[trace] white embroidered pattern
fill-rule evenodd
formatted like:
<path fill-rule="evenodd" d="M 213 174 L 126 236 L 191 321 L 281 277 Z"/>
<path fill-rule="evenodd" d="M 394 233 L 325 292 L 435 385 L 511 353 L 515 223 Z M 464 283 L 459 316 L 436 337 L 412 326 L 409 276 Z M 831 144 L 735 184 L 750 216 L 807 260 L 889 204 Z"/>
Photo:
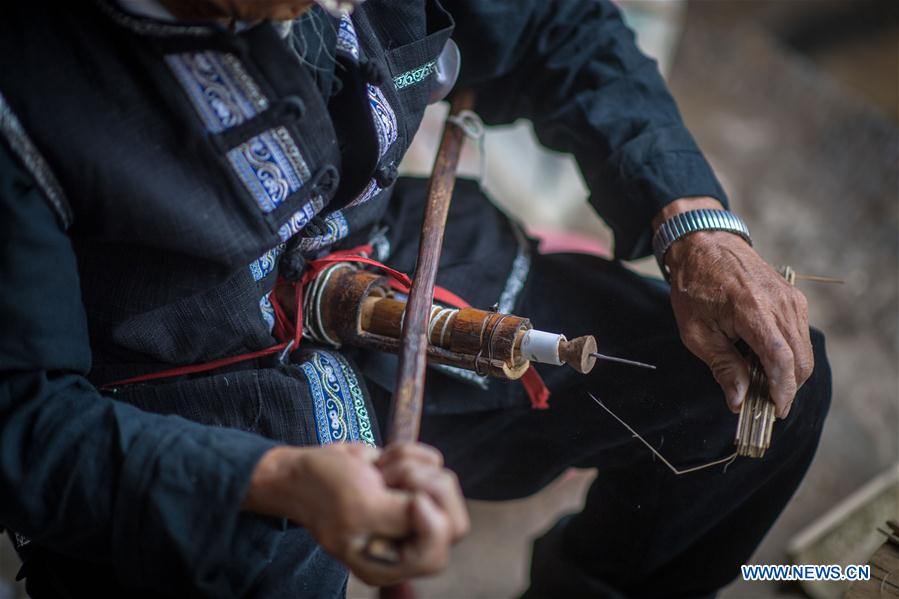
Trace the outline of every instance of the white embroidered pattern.
<path fill-rule="evenodd" d="M 437 69 L 437 61 L 429 61 L 429 62 L 415 69 L 410 70 L 394 77 L 394 83 L 397 90 L 401 90 L 408 87 L 418 84 L 430 77 Z"/>
<path fill-rule="evenodd" d="M 379 152 L 379 158 L 383 157 L 391 145 L 397 140 L 398 130 L 398 125 L 395 113 L 380 88 L 369 84 L 367 87 L 369 100 L 376 130 L 378 136 Z"/>
<path fill-rule="evenodd" d="M 269 250 L 256 260 L 250 264 L 250 271 L 255 281 L 259 281 L 263 279 L 275 270 L 278 258 L 286 246 L 282 243 Z"/>
<path fill-rule="evenodd" d="M 375 445 L 371 422 L 358 380 L 348 363 L 338 354 L 323 351 L 319 351 L 312 354 L 309 359 L 300 366 L 308 381 L 313 401 L 318 440 L 321 445 L 350 441 L 361 441 L 371 446 Z"/>
<path fill-rule="evenodd" d="M 337 35 L 337 50 L 351 56 L 353 60 L 358 61 L 360 57 L 358 37 L 349 15 L 343 14 L 340 19 Z"/>
<path fill-rule="evenodd" d="M 349 227 L 345 217 L 339 210 L 327 215 L 324 219 L 324 224 L 326 228 L 326 232 L 320 235 L 304 238 L 299 241 L 298 246 L 301 252 L 305 253 L 312 252 L 324 249 L 334 244 L 348 236 L 349 232 Z"/>
<path fill-rule="evenodd" d="M 278 231 L 278 235 L 282 242 L 286 241 L 292 237 L 304 228 L 314 216 L 320 212 L 324 205 L 324 198 L 320 195 L 316 195 L 302 208 L 293 214 L 285 223 L 281 225 Z"/>
<path fill-rule="evenodd" d="M 166 62 L 185 91 L 208 131 L 217 133 L 240 124 L 260 113 L 269 106 L 269 102 L 256 83 L 247 73 L 242 63 L 233 54 L 211 51 L 195 53 L 170 54 L 165 57 Z"/>
<path fill-rule="evenodd" d="M 162 36 L 168 37 L 175 36 L 209 37 L 216 33 L 216 28 L 198 25 L 183 25 L 179 23 L 169 24 L 150 19 L 143 18 L 126 13 L 118 7 L 118 3 L 99 1 L 94 4 L 121 26 L 125 27 L 141 35 Z"/>
<path fill-rule="evenodd" d="M 368 202 L 380 193 L 381 189 L 376 180 L 372 179 L 360 195 L 348 204 L 347 208 L 353 207 Z"/>
<path fill-rule="evenodd" d="M 273 331 L 275 323 L 275 312 L 270 297 L 272 292 L 269 292 L 261 297 L 259 303 L 260 313 L 270 332 Z"/>
<path fill-rule="evenodd" d="M 301 188 L 310 175 L 309 169 L 293 139 L 284 127 L 277 127 L 260 134 L 239 145 L 227 153 L 228 160 L 247 189 L 256 200 L 263 212 L 269 213 L 282 204 L 287 197 Z"/>

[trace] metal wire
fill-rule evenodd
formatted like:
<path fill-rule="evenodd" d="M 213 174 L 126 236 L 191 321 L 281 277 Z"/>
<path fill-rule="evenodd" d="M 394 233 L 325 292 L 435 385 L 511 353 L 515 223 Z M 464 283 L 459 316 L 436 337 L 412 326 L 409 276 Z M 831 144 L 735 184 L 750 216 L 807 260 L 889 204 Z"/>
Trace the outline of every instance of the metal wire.
<path fill-rule="evenodd" d="M 671 470 L 676 475 L 682 475 L 706 469 L 724 463 L 726 464 L 724 470 L 726 473 L 727 467 L 738 457 L 736 452 L 728 456 L 715 461 L 700 465 L 683 469 L 677 468 L 649 443 L 636 431 L 609 408 L 600 400 L 591 393 L 587 394 L 601 407 L 630 432 L 636 438 L 643 444 Z"/>
<path fill-rule="evenodd" d="M 589 355 L 599 360 L 609 361 L 632 366 L 655 370 L 658 368 L 654 365 L 618 357 L 606 355 L 594 352 Z"/>

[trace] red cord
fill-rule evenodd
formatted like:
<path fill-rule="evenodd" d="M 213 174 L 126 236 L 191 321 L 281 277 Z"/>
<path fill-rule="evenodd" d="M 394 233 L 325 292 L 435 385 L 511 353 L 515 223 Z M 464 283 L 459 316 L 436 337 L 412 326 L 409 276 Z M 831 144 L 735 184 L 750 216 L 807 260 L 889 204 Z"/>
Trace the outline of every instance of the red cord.
<path fill-rule="evenodd" d="M 521 381 L 529 397 L 532 409 L 543 410 L 550 408 L 548 401 L 551 394 L 542 378 L 532 363 L 522 377 Z"/>
<path fill-rule="evenodd" d="M 411 289 L 412 281 L 409 276 L 368 257 L 372 251 L 371 245 L 363 245 L 347 250 L 335 251 L 327 256 L 310 262 L 299 282 L 290 282 L 279 278 L 270 296 L 275 315 L 275 326 L 272 334 L 280 343 L 265 349 L 193 365 L 177 367 L 157 372 L 132 377 L 102 385 L 101 390 L 137 383 L 199 373 L 274 354 L 283 351 L 289 347 L 297 348 L 302 340 L 303 322 L 303 296 L 306 286 L 327 267 L 335 263 L 348 262 L 364 264 L 375 267 L 388 275 L 390 287 L 406 293 Z M 521 379 L 534 409 L 547 409 L 550 392 L 532 364 Z M 295 322 L 291 323 L 277 299 L 277 289 L 285 284 L 295 288 Z M 458 308 L 471 307 L 468 303 L 459 296 L 440 286 L 434 286 L 434 300 Z"/>

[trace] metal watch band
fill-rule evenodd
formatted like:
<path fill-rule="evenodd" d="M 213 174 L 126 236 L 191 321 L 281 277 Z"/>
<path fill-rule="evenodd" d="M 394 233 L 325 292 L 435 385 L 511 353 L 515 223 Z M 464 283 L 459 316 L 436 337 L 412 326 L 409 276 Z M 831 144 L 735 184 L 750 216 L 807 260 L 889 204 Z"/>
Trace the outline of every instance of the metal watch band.
<path fill-rule="evenodd" d="M 738 235 L 752 246 L 752 241 L 748 228 L 742 219 L 728 211 L 709 209 L 698 209 L 677 214 L 664 222 L 655 233 L 652 243 L 654 253 L 660 269 L 667 281 L 670 273 L 664 262 L 665 255 L 675 241 L 692 233 L 700 231 L 727 231 Z"/>

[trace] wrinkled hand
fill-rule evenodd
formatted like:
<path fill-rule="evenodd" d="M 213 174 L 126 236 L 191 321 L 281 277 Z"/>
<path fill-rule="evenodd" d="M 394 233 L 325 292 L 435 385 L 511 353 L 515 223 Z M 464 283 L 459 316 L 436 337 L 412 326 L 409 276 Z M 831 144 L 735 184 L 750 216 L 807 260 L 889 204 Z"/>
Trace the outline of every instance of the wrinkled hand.
<path fill-rule="evenodd" d="M 726 232 L 697 232 L 675 241 L 666 256 L 666 264 L 671 272 L 672 305 L 682 339 L 687 348 L 707 364 L 724 392 L 730 409 L 738 413 L 749 387 L 748 364 L 734 344 L 740 338 L 758 355 L 769 381 L 769 391 L 780 419 L 787 416 L 797 391 L 812 373 L 814 361 L 809 331 L 806 299 L 800 291 L 788 283 L 739 236 Z M 657 224 L 678 212 L 700 208 L 721 208 L 720 202 L 710 199 L 679 200 L 665 209 L 656 219 Z"/>
<path fill-rule="evenodd" d="M 450 531 L 453 540 L 457 541 L 468 533 L 470 526 L 469 517 L 458 479 L 454 472 L 443 467 L 443 456 L 437 449 L 420 443 L 406 443 L 389 446 L 376 462 L 388 487 L 426 494 L 431 500 L 447 514 L 451 526 Z"/>
<path fill-rule="evenodd" d="M 415 445 L 384 451 L 358 444 L 336 444 L 316 448 L 276 447 L 265 454 L 254 471 L 250 487 L 242 506 L 246 510 L 287 518 L 307 528 L 323 548 L 348 566 L 361 580 L 371 585 L 384 586 L 417 576 L 437 573 L 445 567 L 449 556 L 449 547 L 467 531 L 468 521 L 463 499 L 454 475 L 442 467 L 442 459 L 436 451 Z M 367 541 L 373 537 L 396 539 L 401 558 L 398 564 L 386 564 L 370 559 L 365 552 Z"/>

